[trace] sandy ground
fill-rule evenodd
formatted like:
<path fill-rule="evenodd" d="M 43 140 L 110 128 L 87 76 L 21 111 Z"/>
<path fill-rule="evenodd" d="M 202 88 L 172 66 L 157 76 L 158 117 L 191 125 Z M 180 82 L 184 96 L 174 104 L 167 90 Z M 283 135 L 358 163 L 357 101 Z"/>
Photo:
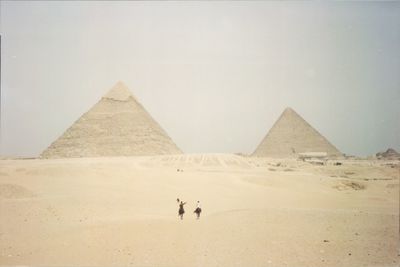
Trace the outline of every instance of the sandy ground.
<path fill-rule="evenodd" d="M 291 160 L 274 160 L 263 158 L 249 158 L 226 154 L 208 154 L 147 157 L 68 159 L 50 160 L 0 160 L 0 265 L 83 266 L 326 266 L 399 266 L 399 164 L 382 161 L 343 161 L 343 166 L 318 166 Z M 184 220 L 178 220 L 176 197 L 186 200 Z M 201 200 L 203 211 L 200 220 L 196 220 L 193 212 L 197 200 Z"/>

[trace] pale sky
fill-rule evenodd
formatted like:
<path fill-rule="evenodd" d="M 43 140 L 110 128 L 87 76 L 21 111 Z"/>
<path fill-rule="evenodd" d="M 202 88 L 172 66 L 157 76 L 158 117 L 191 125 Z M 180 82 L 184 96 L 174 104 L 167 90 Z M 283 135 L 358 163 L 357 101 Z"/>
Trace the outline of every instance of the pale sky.
<path fill-rule="evenodd" d="M 400 151 L 400 2 L 266 2 L 262 1 L 180 2 L 87 2 L 15 2 L 1 1 L 1 131 L 0 154 L 4 156 L 37 156 L 85 112 L 89 110 L 118 80 L 124 81 L 135 96 L 185 153 L 252 153 L 285 108 L 292 107 L 343 153 L 362 156 L 370 155 L 391 147 Z"/>

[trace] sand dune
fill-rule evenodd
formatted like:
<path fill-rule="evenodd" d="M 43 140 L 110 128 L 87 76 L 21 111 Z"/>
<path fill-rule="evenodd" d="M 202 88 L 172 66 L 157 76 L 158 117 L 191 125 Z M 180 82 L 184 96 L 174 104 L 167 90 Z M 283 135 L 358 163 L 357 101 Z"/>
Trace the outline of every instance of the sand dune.
<path fill-rule="evenodd" d="M 63 159 L 39 160 L 0 160 L 0 265 L 97 266 L 343 266 L 397 266 L 399 262 L 399 162 L 387 166 L 386 161 L 342 161 L 344 165 L 315 166 L 307 163 L 290 160 L 245 157 L 228 154 L 200 154 L 138 157 Z M 187 202 L 184 220 L 178 220 L 177 196 Z M 202 202 L 203 212 L 200 220 L 196 220 L 193 212 L 197 199 Z"/>
<path fill-rule="evenodd" d="M 13 184 L 0 184 L 0 198 L 7 198 L 5 199 L 12 198 L 27 198 L 32 197 L 35 195 L 30 191 L 28 190 L 24 187 L 19 185 Z"/>

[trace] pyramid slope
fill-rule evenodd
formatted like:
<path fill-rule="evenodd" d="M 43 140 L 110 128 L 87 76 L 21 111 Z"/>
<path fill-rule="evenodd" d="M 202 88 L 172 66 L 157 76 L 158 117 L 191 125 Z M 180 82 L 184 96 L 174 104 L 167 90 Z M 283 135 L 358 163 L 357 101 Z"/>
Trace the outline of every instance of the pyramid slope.
<path fill-rule="evenodd" d="M 40 156 L 46 158 L 85 157 L 120 156 L 135 156 L 169 154 L 178 154 L 182 153 L 166 133 L 131 94 L 128 89 L 123 83 L 119 82 L 96 104 L 86 113 L 81 116 L 70 128 L 65 131 L 63 135 L 50 145 Z"/>
<path fill-rule="evenodd" d="M 379 159 L 386 159 L 390 160 L 395 159 L 400 159 L 400 153 L 398 153 L 395 149 L 391 148 L 389 148 L 384 152 L 380 152 L 376 153 L 376 157 Z"/>
<path fill-rule="evenodd" d="M 296 157 L 298 153 L 313 152 L 326 152 L 328 156 L 342 156 L 341 152 L 291 108 L 287 108 L 282 114 L 262 141 L 253 154 L 253 156 L 272 157 L 279 157 L 283 158 L 290 157 Z"/>

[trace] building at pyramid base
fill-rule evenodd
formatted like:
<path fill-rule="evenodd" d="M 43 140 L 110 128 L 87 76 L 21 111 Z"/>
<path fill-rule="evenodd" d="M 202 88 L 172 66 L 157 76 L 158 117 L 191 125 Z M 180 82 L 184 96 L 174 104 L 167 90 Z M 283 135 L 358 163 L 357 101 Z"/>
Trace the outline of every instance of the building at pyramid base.
<path fill-rule="evenodd" d="M 42 158 L 94 157 L 117 156 L 136 156 L 170 154 L 181 154 L 182 152 L 175 144 L 167 134 L 131 94 L 126 86 L 119 81 L 100 101 L 81 117 L 41 154 Z"/>
<path fill-rule="evenodd" d="M 279 158 L 290 158 L 297 157 L 302 153 L 318 153 L 325 154 L 329 157 L 341 157 L 344 155 L 324 137 L 291 108 L 286 108 L 280 117 L 275 123 L 252 155 L 253 156 Z"/>

